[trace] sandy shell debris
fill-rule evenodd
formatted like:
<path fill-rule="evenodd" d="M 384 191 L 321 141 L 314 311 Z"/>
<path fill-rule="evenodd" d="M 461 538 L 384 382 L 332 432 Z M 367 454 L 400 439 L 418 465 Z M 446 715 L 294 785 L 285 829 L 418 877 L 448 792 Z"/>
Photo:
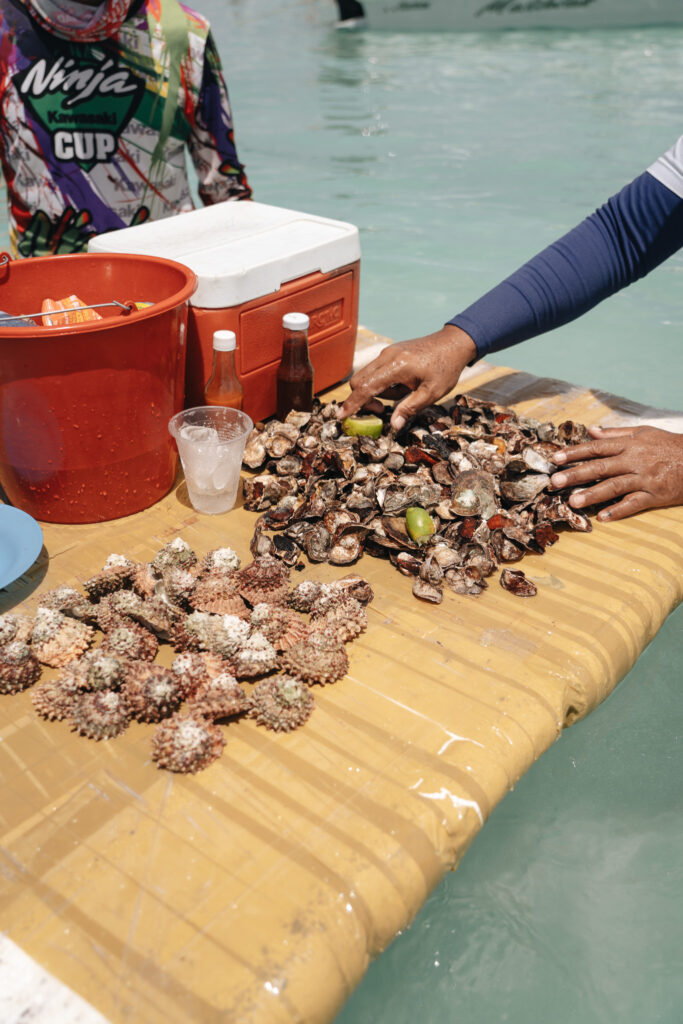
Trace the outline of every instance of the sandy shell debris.
<path fill-rule="evenodd" d="M 55 678 L 37 684 L 31 691 L 31 699 L 35 710 L 40 716 L 49 720 L 63 720 L 71 717 L 75 709 L 76 701 L 83 692 L 77 677 L 70 672 L 65 671 Z"/>
<path fill-rule="evenodd" d="M 102 691 L 81 693 L 75 700 L 70 718 L 73 730 L 81 735 L 94 740 L 110 739 L 121 734 L 129 724 L 130 716 L 125 697 L 121 692 L 106 690 Z"/>
<path fill-rule="evenodd" d="M 166 544 L 156 553 L 151 563 L 154 570 L 159 573 L 175 567 L 187 569 L 197 564 L 197 557 L 191 546 L 180 537 L 176 537 L 173 541 Z"/>
<path fill-rule="evenodd" d="M 85 623 L 48 608 L 38 607 L 30 641 L 32 651 L 41 663 L 53 667 L 62 667 L 82 654 L 94 640 L 95 630 Z"/>
<path fill-rule="evenodd" d="M 158 767 L 181 773 L 194 773 L 204 769 L 221 756 L 226 741 L 220 728 L 195 713 L 177 713 L 157 728 L 152 739 L 152 758 Z"/>
<path fill-rule="evenodd" d="M 137 622 L 130 621 L 119 624 L 105 634 L 99 649 L 104 653 L 114 655 L 124 659 L 153 661 L 158 651 L 159 643 L 155 635 Z"/>
<path fill-rule="evenodd" d="M 283 672 L 292 675 L 306 683 L 313 684 L 317 683 L 324 684 L 334 683 L 345 675 L 348 670 L 349 662 L 343 643 L 326 631 L 311 632 L 308 639 L 295 645 L 280 656 L 280 667 Z"/>
<path fill-rule="evenodd" d="M 26 616 L 9 613 L 0 615 L 0 647 L 13 641 L 19 641 L 25 643 L 29 640 L 34 624 L 34 620 Z"/>
<path fill-rule="evenodd" d="M 278 654 L 274 646 L 260 632 L 253 632 L 229 660 L 230 670 L 238 679 L 253 678 L 268 674 L 278 666 Z"/>
<path fill-rule="evenodd" d="M 290 675 L 280 674 L 256 684 L 249 696 L 249 704 L 248 715 L 260 725 L 275 731 L 289 732 L 303 724 L 310 716 L 314 706 L 313 694 L 307 685 Z"/>
<path fill-rule="evenodd" d="M 224 672 L 217 675 L 200 686 L 188 707 L 211 719 L 230 717 L 242 713 L 247 709 L 248 701 L 244 690 L 230 673 Z"/>
<path fill-rule="evenodd" d="M 126 679 L 122 689 L 131 714 L 138 722 L 157 722 L 167 717 L 178 709 L 184 698 L 184 689 L 176 673 L 160 665 L 142 661 L 129 663 L 126 673 Z"/>
<path fill-rule="evenodd" d="M 0 649 L 0 693 L 5 694 L 17 693 L 31 686 L 39 679 L 42 670 L 39 662 L 32 652 L 31 648 L 25 642 L 12 640 Z"/>
<path fill-rule="evenodd" d="M 130 583 L 135 566 L 134 562 L 122 555 L 112 554 L 107 559 L 102 569 L 96 574 L 83 582 L 83 586 L 91 600 L 95 601 L 105 594 L 121 589 Z"/>

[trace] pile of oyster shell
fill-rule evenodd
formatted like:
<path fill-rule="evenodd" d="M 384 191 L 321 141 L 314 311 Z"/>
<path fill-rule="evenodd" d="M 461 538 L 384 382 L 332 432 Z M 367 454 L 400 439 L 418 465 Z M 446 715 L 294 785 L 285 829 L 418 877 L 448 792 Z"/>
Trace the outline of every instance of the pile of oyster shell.
<path fill-rule="evenodd" d="M 74 731 L 92 740 L 110 739 L 121 734 L 132 721 L 158 724 L 152 739 L 152 759 L 158 767 L 180 772 L 199 772 L 219 757 L 226 742 L 220 724 L 244 716 L 273 731 L 288 732 L 306 722 L 314 707 L 313 686 L 338 682 L 350 666 L 345 646 L 367 627 L 366 605 L 374 597 L 368 583 L 354 573 L 328 584 L 306 579 L 292 584 L 289 565 L 265 554 L 244 566 L 229 547 L 213 549 L 200 559 L 181 537 L 162 547 L 148 564 L 113 553 L 96 575 L 83 581 L 83 591 L 65 585 L 40 595 L 36 617 L 17 614 L 0 615 L 0 695 L 31 689 L 34 710 L 46 720 L 67 720 Z M 177 654 L 170 667 L 155 661 L 162 644 L 169 644 Z M 58 670 L 56 676 L 40 681 L 44 666 Z"/>
<path fill-rule="evenodd" d="M 413 595 L 433 603 L 442 602 L 444 585 L 459 594 L 478 595 L 487 587 L 487 579 L 502 565 L 499 580 L 505 589 L 519 596 L 534 596 L 537 587 L 521 570 L 507 567 L 530 553 L 541 554 L 558 539 L 558 527 L 590 532 L 590 519 L 568 506 L 569 491 L 549 491 L 549 479 L 556 468 L 550 459 L 559 448 L 586 440 L 586 427 L 568 420 L 556 426 L 520 416 L 511 410 L 460 395 L 451 403 L 426 407 L 396 435 L 389 429 L 390 408 L 386 408 L 381 436 L 347 436 L 338 417 L 338 404 L 315 402 L 312 412 L 291 412 L 284 422 L 273 420 L 256 426 L 246 445 L 243 465 L 257 473 L 243 481 L 245 508 L 260 513 L 250 548 L 254 555 L 270 554 L 293 566 L 305 555 L 309 561 L 351 566 L 365 553 L 388 559 L 403 574 L 413 578 Z M 429 514 L 429 533 L 416 539 L 407 527 L 406 512 L 418 508 Z"/>

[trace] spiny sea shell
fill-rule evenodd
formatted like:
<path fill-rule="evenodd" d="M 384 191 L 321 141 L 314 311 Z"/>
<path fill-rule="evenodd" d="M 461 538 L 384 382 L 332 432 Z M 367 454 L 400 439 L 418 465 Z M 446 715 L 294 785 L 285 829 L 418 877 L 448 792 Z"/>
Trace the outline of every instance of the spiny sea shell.
<path fill-rule="evenodd" d="M 28 645 L 21 641 L 11 641 L 0 649 L 0 693 L 7 694 L 15 693 L 27 688 L 37 681 L 41 674 L 42 669 L 38 660 L 34 655 Z"/>
<path fill-rule="evenodd" d="M 367 613 L 364 606 L 354 598 L 346 596 L 321 614 L 314 606 L 311 615 L 311 629 L 315 631 L 328 629 L 335 634 L 342 643 L 346 643 L 356 637 L 367 628 Z"/>
<path fill-rule="evenodd" d="M 311 632 L 308 639 L 295 645 L 281 655 L 280 666 L 282 670 L 307 683 L 332 683 L 343 677 L 348 670 L 349 662 L 343 645 L 335 636 L 331 636 L 327 631 Z"/>
<path fill-rule="evenodd" d="M 219 654 L 223 657 L 231 657 L 245 641 L 250 631 L 250 626 L 248 622 L 236 616 L 230 615 L 220 616 L 202 612 L 192 612 L 185 621 L 184 626 L 190 635 L 194 634 L 197 638 L 201 649 L 212 651 Z"/>
<path fill-rule="evenodd" d="M 273 604 L 286 604 L 289 592 L 289 582 L 290 570 L 282 561 L 270 555 L 266 554 L 255 559 L 236 573 L 239 591 L 242 597 L 252 605 L 262 602 Z"/>
<path fill-rule="evenodd" d="M 157 584 L 159 580 L 159 575 L 155 573 L 151 563 L 137 563 L 134 567 L 131 577 L 132 589 L 142 597 L 149 597 L 153 595 Z"/>
<path fill-rule="evenodd" d="M 194 773 L 204 769 L 220 756 L 225 745 L 225 740 L 221 728 L 207 721 L 196 713 L 182 714 L 178 713 L 158 727 L 152 739 L 152 758 L 159 768 L 164 768 L 175 772 Z"/>
<path fill-rule="evenodd" d="M 0 647 L 13 641 L 19 641 L 25 643 L 29 640 L 33 627 L 33 620 L 26 616 L 9 613 L 0 615 Z"/>
<path fill-rule="evenodd" d="M 174 651 L 179 652 L 197 652 L 200 648 L 200 642 L 199 637 L 195 631 L 188 631 L 186 625 L 188 616 L 183 616 L 172 624 L 167 639 Z"/>
<path fill-rule="evenodd" d="M 178 655 L 171 664 L 171 669 L 177 678 L 185 698 L 193 696 L 201 685 L 209 681 L 209 674 L 206 662 L 201 654 L 194 652 L 186 652 Z"/>
<path fill-rule="evenodd" d="M 193 609 L 207 613 L 236 615 L 240 617 L 246 617 L 248 613 L 246 605 L 238 591 L 238 581 L 235 575 L 209 573 L 198 581 L 189 598 L 189 602 Z"/>
<path fill-rule="evenodd" d="M 73 710 L 70 716 L 73 730 L 83 736 L 96 740 L 109 739 L 119 735 L 126 729 L 130 719 L 130 715 L 123 693 L 110 690 L 86 692 L 75 698 Z"/>
<path fill-rule="evenodd" d="M 34 625 L 31 636 L 31 645 L 33 653 L 43 664 L 55 667 L 62 667 L 85 651 L 94 638 L 94 631 L 92 627 L 76 619 L 71 618 L 60 612 L 45 608 L 39 607 L 37 611 Z"/>
<path fill-rule="evenodd" d="M 82 690 L 118 689 L 123 682 L 125 671 L 125 661 L 119 657 L 103 652 L 100 647 L 85 653 L 79 658 L 65 665 L 64 674 L 72 675 Z"/>
<path fill-rule="evenodd" d="M 96 600 L 103 595 L 120 589 L 130 583 L 135 567 L 135 563 L 124 556 L 112 554 L 107 559 L 99 573 L 84 581 L 83 586 L 91 600 Z"/>
<path fill-rule="evenodd" d="M 288 595 L 288 605 L 297 611 L 306 613 L 310 611 L 314 602 L 321 592 L 321 584 L 313 580 L 304 580 L 297 584 Z"/>
<path fill-rule="evenodd" d="M 307 720 L 313 710 L 314 698 L 309 688 L 304 683 L 290 675 L 280 674 L 256 684 L 249 696 L 249 706 L 248 715 L 260 725 L 275 731 L 289 732 L 301 725 Z"/>
<path fill-rule="evenodd" d="M 369 604 L 374 598 L 374 593 L 369 583 L 362 577 L 355 573 L 350 573 L 335 581 L 337 587 L 343 590 L 345 594 L 354 598 L 362 604 Z"/>
<path fill-rule="evenodd" d="M 159 644 L 155 635 L 137 622 L 130 621 L 117 625 L 104 636 L 100 649 L 103 653 L 110 654 L 126 659 L 137 660 L 153 661 L 157 653 Z"/>
<path fill-rule="evenodd" d="M 199 687 L 187 708 L 212 719 L 230 717 L 241 713 L 247 709 L 248 701 L 245 692 L 234 677 L 227 671 L 214 677 Z"/>
<path fill-rule="evenodd" d="M 139 606 L 129 612 L 131 618 L 157 635 L 160 639 L 168 639 L 174 623 L 185 618 L 185 612 L 178 607 L 170 603 L 160 596 L 154 595 L 141 601 Z"/>
<path fill-rule="evenodd" d="M 210 550 L 204 557 L 201 563 L 202 570 L 211 572 L 230 573 L 235 571 L 240 568 L 241 561 L 238 555 L 229 547 L 223 547 Z"/>
<path fill-rule="evenodd" d="M 117 590 L 102 597 L 94 609 L 96 622 L 100 630 L 108 632 L 118 625 L 122 624 L 129 619 L 131 612 L 142 607 L 143 601 L 141 597 L 132 590 Z"/>
<path fill-rule="evenodd" d="M 275 606 L 262 603 L 256 605 L 252 611 L 250 619 L 253 628 L 261 633 L 274 645 L 277 650 L 284 650 L 304 639 L 310 632 L 309 626 L 304 619 L 291 609 L 283 606 Z"/>
<path fill-rule="evenodd" d="M 37 684 L 31 691 L 31 699 L 36 712 L 44 718 L 51 720 L 63 720 L 72 716 L 77 699 L 83 691 L 76 676 L 67 671 L 61 673 L 58 677 Z"/>
<path fill-rule="evenodd" d="M 174 566 L 164 572 L 162 578 L 156 585 L 155 592 L 164 596 L 171 602 L 184 608 L 188 607 L 189 598 L 196 584 L 197 578 L 194 571 Z"/>
<path fill-rule="evenodd" d="M 75 618 L 88 622 L 94 622 L 96 606 L 84 595 L 74 588 L 65 585 L 56 588 L 41 595 L 40 600 L 41 606 L 58 611 Z"/>
<path fill-rule="evenodd" d="M 278 666 L 278 655 L 274 647 L 261 633 L 255 632 L 250 635 L 236 652 L 229 660 L 230 669 L 237 678 L 253 678 L 267 674 Z"/>
<path fill-rule="evenodd" d="M 131 715 L 140 722 L 158 722 L 178 709 L 184 698 L 184 689 L 177 675 L 171 670 L 160 665 L 138 660 L 128 665 L 123 690 Z"/>
<path fill-rule="evenodd" d="M 335 582 L 322 584 L 318 595 L 312 604 L 310 610 L 313 617 L 317 617 L 324 614 L 333 608 L 347 597 L 346 592 Z"/>
<path fill-rule="evenodd" d="M 156 553 L 151 563 L 153 568 L 156 572 L 161 573 L 171 568 L 176 567 L 187 569 L 197 564 L 197 556 L 191 547 L 181 537 L 176 537 L 173 541 L 169 542 Z"/>

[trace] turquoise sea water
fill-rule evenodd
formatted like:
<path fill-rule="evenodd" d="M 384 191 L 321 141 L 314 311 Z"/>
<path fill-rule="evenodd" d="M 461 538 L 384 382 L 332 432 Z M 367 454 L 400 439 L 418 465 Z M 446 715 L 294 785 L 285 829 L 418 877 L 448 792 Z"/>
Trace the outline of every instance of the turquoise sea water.
<path fill-rule="evenodd" d="M 549 31 L 463 35 L 344 33 L 333 30 L 333 0 L 197 0 L 197 6 L 211 18 L 230 88 L 239 150 L 258 200 L 355 222 L 362 245 L 361 323 L 398 340 L 430 332 L 593 209 L 643 169 L 682 133 L 683 29 L 574 32 Z M 337 1024 L 434 1024 L 455 1021 L 465 1024 L 679 1024 L 683 1019 L 683 795 L 683 615 L 679 608 L 606 704 L 566 733 L 499 806 L 457 870 L 440 884 L 411 928 L 380 957 L 338 1018 Z M 498 356 L 506 365 L 605 389 L 654 405 L 681 409 L 683 333 L 683 259 L 679 256 L 573 324 Z M 6 224 L 0 220 L 0 250 L 6 245 Z"/>

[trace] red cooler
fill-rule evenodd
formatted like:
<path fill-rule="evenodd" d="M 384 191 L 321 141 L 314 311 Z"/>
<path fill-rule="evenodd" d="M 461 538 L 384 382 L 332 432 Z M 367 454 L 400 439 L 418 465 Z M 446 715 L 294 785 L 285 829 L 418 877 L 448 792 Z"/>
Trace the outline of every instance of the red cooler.
<path fill-rule="evenodd" d="M 236 366 L 244 391 L 244 411 L 256 421 L 276 413 L 276 372 L 282 349 L 282 315 L 287 312 L 305 312 L 310 318 L 309 341 L 316 393 L 333 385 L 351 373 L 357 327 L 360 265 L 359 230 L 351 224 L 249 201 L 220 203 L 171 218 L 100 235 L 90 242 L 90 251 L 145 254 L 164 257 L 182 263 L 195 273 L 199 286 L 190 301 L 185 404 L 189 407 L 204 404 L 203 391 L 211 371 L 213 331 L 230 328 L 237 336 Z"/>

